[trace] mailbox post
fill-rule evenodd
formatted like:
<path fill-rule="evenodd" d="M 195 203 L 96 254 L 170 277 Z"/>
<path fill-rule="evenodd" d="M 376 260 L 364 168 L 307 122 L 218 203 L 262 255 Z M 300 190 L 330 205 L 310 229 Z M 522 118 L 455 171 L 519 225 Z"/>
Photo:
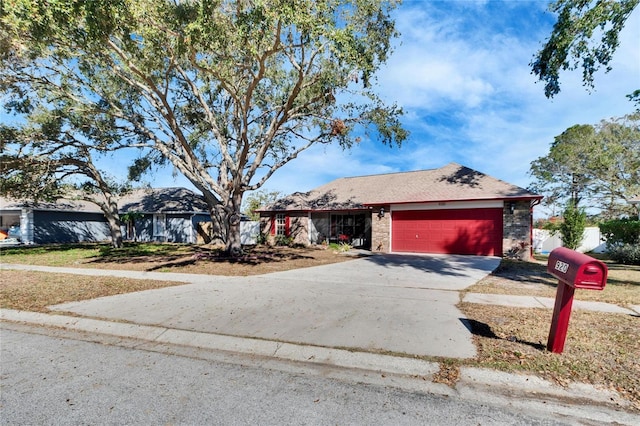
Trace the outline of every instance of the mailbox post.
<path fill-rule="evenodd" d="M 551 326 L 548 340 L 547 349 L 555 353 L 562 353 L 564 347 L 573 300 L 574 293 L 576 288 L 599 290 L 603 290 L 605 286 L 608 272 L 607 266 L 603 262 L 581 253 L 566 248 L 560 247 L 551 252 L 548 260 L 547 271 L 559 280 Z"/>

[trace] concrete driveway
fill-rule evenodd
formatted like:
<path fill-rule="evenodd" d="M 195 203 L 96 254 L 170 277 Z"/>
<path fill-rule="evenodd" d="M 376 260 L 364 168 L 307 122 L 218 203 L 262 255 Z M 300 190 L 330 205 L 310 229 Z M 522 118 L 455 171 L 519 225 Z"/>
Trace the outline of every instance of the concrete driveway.
<path fill-rule="evenodd" d="M 459 301 L 459 291 L 481 279 L 498 266 L 499 258 L 467 256 L 374 255 L 342 263 L 250 277 L 194 277 L 193 284 L 56 305 L 53 310 L 73 312 L 80 315 L 178 329 L 321 346 L 418 355 L 466 358 L 476 355 L 470 333 L 461 320 L 464 316 L 455 306 Z"/>

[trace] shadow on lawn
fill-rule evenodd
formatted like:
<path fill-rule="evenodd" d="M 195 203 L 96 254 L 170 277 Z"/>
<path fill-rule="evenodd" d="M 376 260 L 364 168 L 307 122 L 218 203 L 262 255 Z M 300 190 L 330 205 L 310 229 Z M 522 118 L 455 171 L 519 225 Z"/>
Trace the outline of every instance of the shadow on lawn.
<path fill-rule="evenodd" d="M 476 320 L 464 318 L 458 318 L 468 330 L 474 335 L 487 338 L 499 340 L 506 340 L 512 342 L 530 346 L 537 350 L 543 351 L 546 350 L 546 346 L 540 343 L 535 343 L 519 339 L 515 336 L 510 336 L 506 338 L 502 338 L 496 335 L 488 324 Z"/>
<path fill-rule="evenodd" d="M 514 281 L 525 282 L 533 284 L 541 284 L 556 287 L 557 285 L 557 279 L 547 272 L 547 268 L 546 265 L 536 263 L 517 260 L 502 259 L 500 265 L 490 274 L 493 276 L 509 279 Z"/>
<path fill-rule="evenodd" d="M 255 266 L 267 263 L 272 263 L 281 262 L 304 259 L 313 259 L 313 257 L 291 252 L 280 252 L 276 250 L 251 250 L 246 252 L 242 256 L 236 257 L 229 256 L 221 251 L 210 251 L 202 250 L 193 254 L 188 258 L 181 257 L 181 260 L 169 260 L 158 264 L 145 270 L 152 271 L 169 267 L 183 267 L 197 264 L 199 262 L 210 262 L 225 263 L 241 265 Z"/>

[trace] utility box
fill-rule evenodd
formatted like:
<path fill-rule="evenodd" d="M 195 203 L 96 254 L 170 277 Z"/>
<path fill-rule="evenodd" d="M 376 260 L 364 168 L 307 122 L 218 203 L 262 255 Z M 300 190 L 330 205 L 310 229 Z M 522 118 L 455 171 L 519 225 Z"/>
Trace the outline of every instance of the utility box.
<path fill-rule="evenodd" d="M 552 250 L 548 260 L 547 271 L 564 283 L 575 288 L 597 290 L 603 290 L 606 284 L 608 269 L 604 263 L 587 255 L 562 247 Z"/>
<path fill-rule="evenodd" d="M 555 353 L 562 353 L 564 347 L 575 289 L 603 290 L 606 284 L 608 269 L 604 263 L 587 255 L 560 246 L 550 253 L 546 270 L 559 280 L 551 326 L 548 339 L 547 349 Z"/>

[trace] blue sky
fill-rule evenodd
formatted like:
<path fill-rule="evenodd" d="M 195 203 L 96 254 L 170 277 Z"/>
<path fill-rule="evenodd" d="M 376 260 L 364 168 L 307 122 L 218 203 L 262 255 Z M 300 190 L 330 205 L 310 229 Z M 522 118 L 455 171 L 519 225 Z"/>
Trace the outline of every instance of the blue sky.
<path fill-rule="evenodd" d="M 378 75 L 378 91 L 388 102 L 396 102 L 405 109 L 404 125 L 412 134 L 401 148 L 389 148 L 373 140 L 365 140 L 347 152 L 336 146 L 317 146 L 305 152 L 273 175 L 263 188 L 285 194 L 308 190 L 340 177 L 437 168 L 453 161 L 525 188 L 531 181 L 528 172 L 531 161 L 546 154 L 553 138 L 574 124 L 595 124 L 603 119 L 625 115 L 633 111 L 634 106 L 625 96 L 640 87 L 640 7 L 633 13 L 621 35 L 621 42 L 609 73 L 599 72 L 596 76 L 595 89 L 590 92 L 582 86 L 581 70 L 561 74 L 562 91 L 551 101 L 544 96 L 543 87 L 530 72 L 529 62 L 551 32 L 555 17 L 547 11 L 547 1 L 414 1 L 404 1 L 395 14 L 397 28 L 401 32 L 394 53 Z M 153 186 L 192 186 L 183 178 L 160 173 L 153 177 Z"/>

